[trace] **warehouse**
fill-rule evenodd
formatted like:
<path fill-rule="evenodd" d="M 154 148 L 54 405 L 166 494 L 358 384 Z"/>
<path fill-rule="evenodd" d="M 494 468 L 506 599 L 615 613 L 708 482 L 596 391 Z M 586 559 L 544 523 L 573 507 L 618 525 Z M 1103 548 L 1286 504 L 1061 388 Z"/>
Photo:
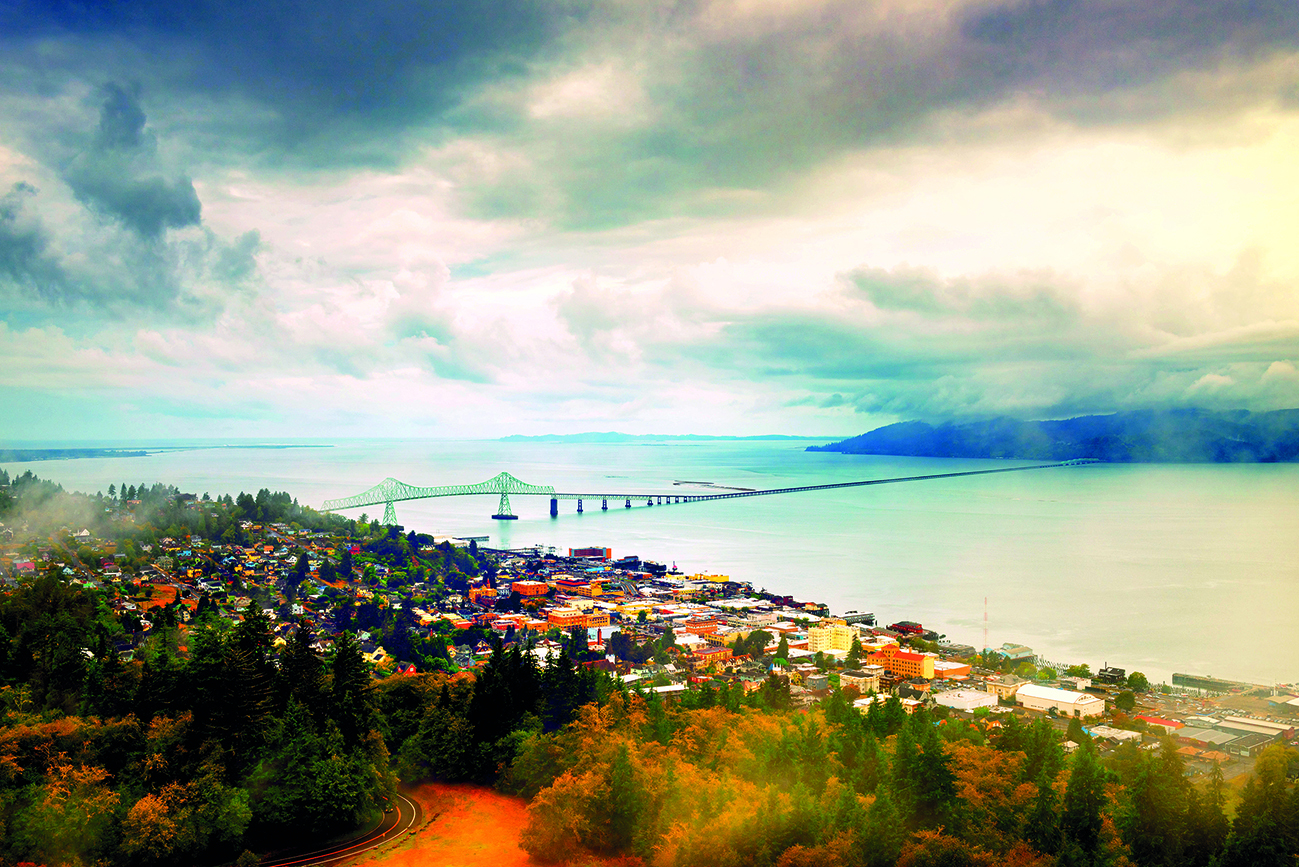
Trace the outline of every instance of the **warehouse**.
<path fill-rule="evenodd" d="M 980 707 L 988 707 L 997 706 L 997 696 L 982 691 L 959 689 L 940 693 L 934 696 L 934 700 L 937 704 L 963 711 L 971 712 Z"/>
<path fill-rule="evenodd" d="M 1042 711 L 1054 710 L 1064 716 L 1092 717 L 1103 715 L 1105 708 L 1104 699 L 1094 695 L 1031 684 L 1021 686 L 1016 695 L 1017 702 L 1026 708 Z"/>

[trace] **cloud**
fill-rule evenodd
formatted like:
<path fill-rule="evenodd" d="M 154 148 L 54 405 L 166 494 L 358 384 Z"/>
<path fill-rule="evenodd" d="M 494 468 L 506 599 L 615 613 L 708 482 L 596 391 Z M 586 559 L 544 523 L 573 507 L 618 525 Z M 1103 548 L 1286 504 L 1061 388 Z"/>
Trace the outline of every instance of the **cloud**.
<path fill-rule="evenodd" d="M 169 179 L 156 171 L 154 141 L 144 131 L 146 117 L 140 106 L 138 88 L 128 90 L 111 83 L 104 86 L 99 123 L 91 146 L 74 160 L 65 173 L 66 180 L 76 197 L 99 212 L 116 219 L 146 239 L 158 239 L 165 230 L 199 225 L 201 217 L 201 204 L 191 180 L 182 175 Z"/>
<path fill-rule="evenodd" d="M 0 200 L 0 279 L 33 292 L 40 297 L 56 296 L 65 279 L 57 259 L 49 252 L 50 240 L 48 232 L 38 219 L 25 212 L 25 201 L 37 195 L 37 189 L 24 182 L 17 182 Z"/>
<path fill-rule="evenodd" d="M 612 110 L 597 118 L 567 117 L 553 124 L 532 93 L 511 83 L 483 85 L 490 106 L 515 118 L 515 125 L 491 132 L 500 151 L 515 155 L 513 172 L 483 179 L 473 201 L 483 215 L 544 215 L 567 228 L 600 229 L 645 219 L 749 212 L 780 207 L 780 186 L 847 155 L 931 140 L 1014 136 L 1056 122 L 1085 126 L 1132 125 L 1293 100 L 1299 81 L 1295 63 L 1277 67 L 1276 58 L 1294 59 L 1299 49 L 1299 11 L 1288 0 L 1121 4 L 1100 0 L 965 2 L 935 4 L 829 2 L 783 5 L 776 14 L 763 4 L 705 2 L 677 8 L 668 16 L 652 5 L 598 18 L 600 30 L 583 31 L 585 63 L 571 63 L 543 93 L 569 93 L 577 105 L 601 95 L 601 81 L 630 80 L 620 93 L 634 95 L 634 112 Z M 981 118 L 999 112 L 1002 123 L 989 125 Z M 1005 108 L 1021 109 L 1008 127 Z"/>

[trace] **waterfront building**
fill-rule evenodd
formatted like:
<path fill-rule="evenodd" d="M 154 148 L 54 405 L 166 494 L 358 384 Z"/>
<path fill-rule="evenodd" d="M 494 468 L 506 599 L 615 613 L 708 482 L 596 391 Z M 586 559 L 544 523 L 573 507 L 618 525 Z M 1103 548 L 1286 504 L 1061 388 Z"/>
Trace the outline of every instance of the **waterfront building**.
<path fill-rule="evenodd" d="M 1027 684 L 1020 687 L 1015 695 L 1018 703 L 1027 708 L 1045 712 L 1053 709 L 1058 713 L 1066 716 L 1091 717 L 1101 716 L 1106 708 L 1104 699 L 1093 695 L 1032 684 Z"/>
<path fill-rule="evenodd" d="M 1014 661 L 1027 660 L 1031 661 L 1034 657 L 1034 653 L 1031 648 L 1020 644 L 1008 643 L 1004 643 L 996 652 Z"/>

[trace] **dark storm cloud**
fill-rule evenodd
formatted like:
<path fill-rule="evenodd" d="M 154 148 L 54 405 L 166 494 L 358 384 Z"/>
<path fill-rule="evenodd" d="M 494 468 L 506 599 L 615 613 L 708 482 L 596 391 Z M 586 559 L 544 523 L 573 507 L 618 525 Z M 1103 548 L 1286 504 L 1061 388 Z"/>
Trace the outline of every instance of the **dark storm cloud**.
<path fill-rule="evenodd" d="M 358 3 L 347 0 L 200 0 L 179 4 L 165 0 L 112 0 L 91 5 L 75 2 L 21 4 L 0 16 L 0 29 L 14 42 L 67 39 L 98 44 L 122 41 L 148 60 L 157 86 L 186 92 L 239 97 L 270 108 L 273 117 L 247 123 L 266 123 L 261 132 L 288 146 L 343 127 L 382 140 L 411 123 L 423 123 L 451 106 L 482 80 L 521 74 L 525 65 L 582 15 L 585 4 L 576 0 L 385 0 Z M 335 155 L 342 158 L 342 141 L 333 140 Z M 315 158 L 329 160 L 327 148 Z"/>
<path fill-rule="evenodd" d="M 116 219 L 145 238 L 156 239 L 166 230 L 200 224 L 201 204 L 190 179 L 182 175 L 169 179 L 154 169 L 155 149 L 153 139 L 144 132 L 146 117 L 140 106 L 138 89 L 127 90 L 111 82 L 104 87 L 99 123 L 91 146 L 74 160 L 64 176 L 77 198 L 99 212 Z"/>
<path fill-rule="evenodd" d="M 700 192 L 767 190 L 845 152 L 930 139 L 935 117 L 975 113 L 1017 98 L 1077 123 L 1134 123 L 1181 112 L 1213 111 L 1215 99 L 1234 104 L 1295 97 L 1297 82 L 1280 80 L 1221 93 L 1186 84 L 1182 73 L 1245 68 L 1299 48 L 1299 5 L 1290 0 L 1048 0 L 1009 0 L 930 8 L 845 0 L 765 10 L 711 2 L 620 3 L 585 0 L 378 0 L 361 4 L 339 0 L 201 0 L 191 3 L 116 0 L 104 3 L 19 3 L 0 11 L 0 36 L 25 88 L 55 90 L 60 76 L 89 79 L 140 77 L 159 101 L 191 105 L 184 134 L 190 147 L 208 161 L 237 157 L 300 170 L 401 162 L 418 145 L 481 133 L 522 158 L 514 168 L 460 177 L 458 187 L 477 216 L 534 216 L 569 228 L 601 228 L 665 216 L 725 214 L 755 206 L 753 198 L 730 199 Z M 612 124 L 607 116 L 540 119 L 529 114 L 527 86 L 610 58 L 626 64 L 646 102 L 640 118 Z M 80 182 L 84 194 L 147 235 L 198 218 L 185 178 L 135 178 L 133 185 L 109 185 L 102 172 Z M 103 123 L 100 147 L 107 151 L 130 147 L 144 117 L 137 104 L 119 95 Z"/>
<path fill-rule="evenodd" d="M 4 284 L 32 292 L 41 297 L 49 298 L 59 295 L 66 279 L 57 260 L 49 251 L 50 239 L 47 229 L 25 209 L 26 202 L 37 194 L 37 189 L 24 182 L 18 182 L 0 200 L 0 291 Z"/>

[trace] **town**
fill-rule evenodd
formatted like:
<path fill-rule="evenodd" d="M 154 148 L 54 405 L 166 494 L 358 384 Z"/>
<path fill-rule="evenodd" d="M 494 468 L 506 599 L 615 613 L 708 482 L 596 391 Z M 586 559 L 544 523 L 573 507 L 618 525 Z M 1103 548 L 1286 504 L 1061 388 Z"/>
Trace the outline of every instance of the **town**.
<path fill-rule="evenodd" d="M 121 627 L 113 648 L 126 661 L 165 634 L 184 655 L 191 625 L 209 617 L 235 624 L 256 609 L 271 622 L 276 646 L 285 646 L 299 629 L 308 630 L 314 651 L 327 656 L 342 632 L 352 633 L 376 680 L 432 671 L 457 672 L 483 665 L 497 648 L 522 647 L 542 665 L 553 655 L 566 654 L 581 666 L 602 672 L 631 691 L 698 703 L 733 694 L 805 708 L 836 693 L 867 713 L 911 713 L 922 706 L 939 717 L 996 729 L 1009 716 L 1051 719 L 1072 750 L 1083 731 L 1103 750 L 1129 742 L 1154 747 L 1162 735 L 1172 734 L 1192 774 L 1206 773 L 1216 764 L 1229 776 L 1246 771 L 1252 758 L 1272 743 L 1294 740 L 1299 696 L 1243 684 L 1219 694 L 1150 684 L 1143 674 L 1112 667 L 1052 666 L 1020 644 L 977 650 L 905 620 L 881 627 L 870 612 L 832 615 L 826 606 L 756 589 L 747 581 L 706 573 L 690 574 L 604 548 L 496 550 L 471 539 L 429 536 L 365 520 L 353 521 L 303 510 L 284 493 L 216 499 L 143 484 L 93 498 L 95 529 L 65 524 L 41 536 L 29 526 L 0 526 L 0 574 L 10 587 L 43 573 L 102 595 Z"/>

